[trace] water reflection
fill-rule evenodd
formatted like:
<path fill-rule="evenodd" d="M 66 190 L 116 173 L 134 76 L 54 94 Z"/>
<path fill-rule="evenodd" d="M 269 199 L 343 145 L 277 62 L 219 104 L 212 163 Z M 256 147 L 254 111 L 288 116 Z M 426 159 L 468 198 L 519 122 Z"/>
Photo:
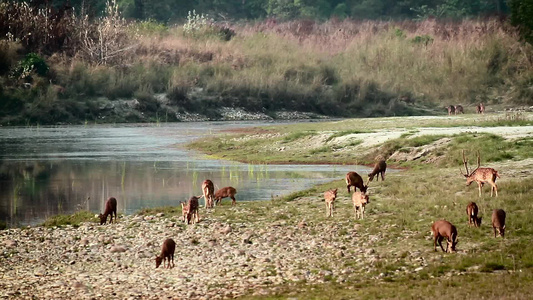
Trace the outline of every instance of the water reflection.
<path fill-rule="evenodd" d="M 149 126 L 79 126 L 40 128 L 5 128 L 0 130 L 0 219 L 12 226 L 41 223 L 45 218 L 61 213 L 71 213 L 81 209 L 97 212 L 104 210 L 104 200 L 113 195 L 119 201 L 118 208 L 121 213 L 129 214 L 145 207 L 176 205 L 194 195 L 201 195 L 201 182 L 208 178 L 214 182 L 216 189 L 231 185 L 237 189 L 237 201 L 264 200 L 308 187 L 314 184 L 342 178 L 350 170 L 367 173 L 368 167 L 314 165 L 310 166 L 286 165 L 252 165 L 207 159 L 196 153 L 184 150 L 180 146 L 192 139 L 233 127 L 256 126 L 261 124 L 251 123 L 220 123 L 169 124 L 161 127 Z"/>

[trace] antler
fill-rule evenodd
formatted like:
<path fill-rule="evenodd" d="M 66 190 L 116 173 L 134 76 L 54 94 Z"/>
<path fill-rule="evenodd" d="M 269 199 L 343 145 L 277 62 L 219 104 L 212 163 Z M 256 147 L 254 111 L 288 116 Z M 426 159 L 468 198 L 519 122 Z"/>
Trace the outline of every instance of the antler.
<path fill-rule="evenodd" d="M 470 172 L 469 172 L 467 164 L 467 160 L 465 156 L 465 152 L 463 149 L 462 152 L 463 163 L 465 167 L 467 173 L 465 174 L 464 175 L 461 169 L 460 170 L 461 174 L 465 176 L 470 176 Z"/>
<path fill-rule="evenodd" d="M 477 165 L 476 169 L 473 170 L 471 174 L 473 174 L 480 166 L 480 154 L 478 149 L 477 154 Z"/>

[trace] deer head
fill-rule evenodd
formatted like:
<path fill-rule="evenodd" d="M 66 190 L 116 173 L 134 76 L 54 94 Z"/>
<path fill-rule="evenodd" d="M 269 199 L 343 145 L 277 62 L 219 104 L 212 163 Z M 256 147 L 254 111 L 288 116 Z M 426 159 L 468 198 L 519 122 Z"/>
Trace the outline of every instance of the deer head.
<path fill-rule="evenodd" d="M 463 149 L 462 152 L 463 163 L 466 170 L 466 174 L 463 173 L 461 169 L 460 171 L 461 173 L 467 180 L 466 184 L 467 186 L 470 185 L 474 180 L 475 182 L 475 178 L 472 176 L 480 166 L 480 155 L 478 150 L 477 153 L 477 166 L 471 173 L 468 169 L 468 161 L 465 156 L 465 152 Z"/>

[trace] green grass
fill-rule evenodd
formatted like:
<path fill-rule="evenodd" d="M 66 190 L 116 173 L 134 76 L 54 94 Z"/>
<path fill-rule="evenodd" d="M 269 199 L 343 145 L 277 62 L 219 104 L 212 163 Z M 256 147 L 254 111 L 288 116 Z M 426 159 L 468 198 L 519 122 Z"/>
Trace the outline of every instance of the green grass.
<path fill-rule="evenodd" d="M 87 211 L 80 211 L 70 215 L 58 215 L 48 218 L 41 226 L 48 227 L 64 226 L 66 225 L 79 226 L 83 222 L 99 222 L 94 213 Z"/>

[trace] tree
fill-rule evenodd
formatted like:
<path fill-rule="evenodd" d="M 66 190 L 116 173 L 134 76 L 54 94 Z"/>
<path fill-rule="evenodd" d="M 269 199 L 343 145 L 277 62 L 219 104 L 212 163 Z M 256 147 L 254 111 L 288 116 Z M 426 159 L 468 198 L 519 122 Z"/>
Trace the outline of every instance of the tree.
<path fill-rule="evenodd" d="M 511 15 L 511 24 L 518 27 L 520 31 L 523 38 L 530 43 L 533 43 L 533 0 L 509 0 L 508 3 Z"/>

